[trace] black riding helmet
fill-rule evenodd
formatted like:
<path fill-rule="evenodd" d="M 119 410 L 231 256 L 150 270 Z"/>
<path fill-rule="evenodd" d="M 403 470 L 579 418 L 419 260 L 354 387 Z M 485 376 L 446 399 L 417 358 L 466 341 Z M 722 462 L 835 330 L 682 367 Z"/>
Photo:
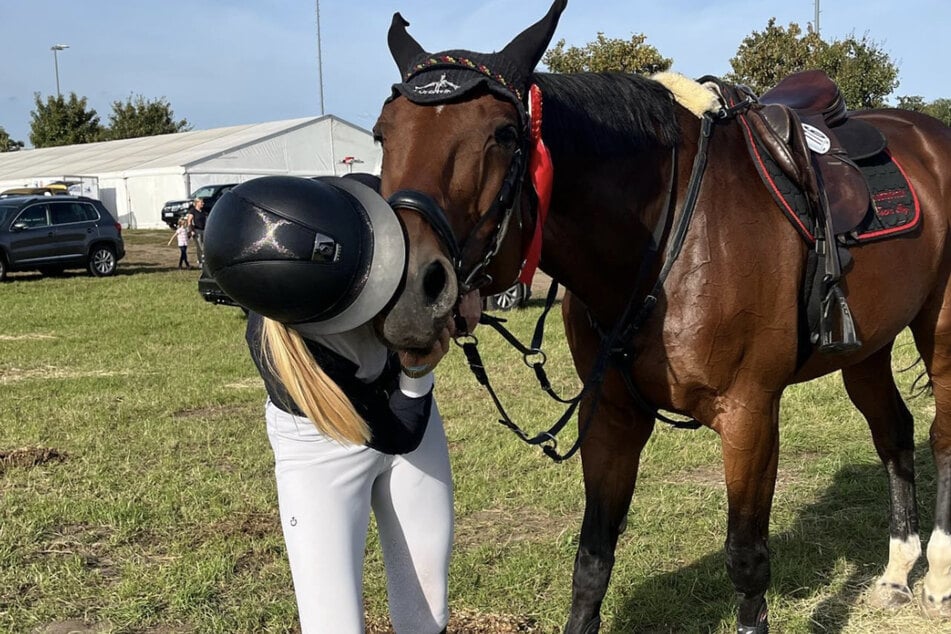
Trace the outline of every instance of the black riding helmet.
<path fill-rule="evenodd" d="M 250 180 L 230 190 L 217 202 L 205 228 L 205 264 L 217 283 L 239 305 L 282 323 L 307 327 L 308 334 L 333 334 L 350 330 L 371 320 L 391 301 L 405 275 L 407 248 L 403 229 L 393 209 L 375 191 L 355 178 L 323 177 L 315 179 L 283 176 L 270 176 Z"/>

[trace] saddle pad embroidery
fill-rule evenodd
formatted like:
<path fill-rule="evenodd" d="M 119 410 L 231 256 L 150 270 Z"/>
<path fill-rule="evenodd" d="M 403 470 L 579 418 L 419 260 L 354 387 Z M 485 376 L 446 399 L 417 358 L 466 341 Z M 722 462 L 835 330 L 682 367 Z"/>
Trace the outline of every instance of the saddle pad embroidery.
<path fill-rule="evenodd" d="M 869 212 L 857 230 L 845 237 L 845 243 L 851 245 L 884 239 L 917 229 L 921 217 L 919 200 L 900 165 L 887 150 L 856 163 L 861 170 L 869 186 L 872 201 Z M 807 242 L 814 243 L 815 227 L 804 194 L 782 171 L 747 127 L 747 132 L 755 143 L 754 164 L 778 206 Z"/>

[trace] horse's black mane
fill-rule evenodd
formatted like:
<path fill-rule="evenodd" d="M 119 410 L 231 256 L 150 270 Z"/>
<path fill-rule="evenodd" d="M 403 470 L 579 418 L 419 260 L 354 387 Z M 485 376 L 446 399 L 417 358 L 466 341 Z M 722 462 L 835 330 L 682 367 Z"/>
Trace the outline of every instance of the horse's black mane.
<path fill-rule="evenodd" d="M 675 114 L 674 103 L 670 93 L 662 84 L 637 74 L 613 73 L 593 73 L 559 74 L 537 73 L 532 77 L 542 90 L 543 100 L 543 138 L 553 154 L 616 156 L 629 156 L 648 147 L 669 147 L 679 142 L 680 132 Z"/>

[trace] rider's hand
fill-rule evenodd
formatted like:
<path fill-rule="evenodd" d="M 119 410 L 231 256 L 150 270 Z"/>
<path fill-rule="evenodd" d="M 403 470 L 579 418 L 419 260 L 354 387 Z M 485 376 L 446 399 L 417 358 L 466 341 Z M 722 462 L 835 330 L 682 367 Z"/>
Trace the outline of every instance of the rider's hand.
<path fill-rule="evenodd" d="M 463 334 L 472 333 L 478 324 L 481 316 L 482 308 L 482 300 L 478 290 L 473 290 L 460 298 L 457 309 L 457 313 L 466 322 L 466 333 L 455 332 L 457 328 L 453 327 L 453 336 Z"/>

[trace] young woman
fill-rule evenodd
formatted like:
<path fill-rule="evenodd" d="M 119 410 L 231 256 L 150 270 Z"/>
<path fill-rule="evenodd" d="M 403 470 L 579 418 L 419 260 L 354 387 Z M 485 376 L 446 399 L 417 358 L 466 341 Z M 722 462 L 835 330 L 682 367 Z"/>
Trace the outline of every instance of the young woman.
<path fill-rule="evenodd" d="M 447 582 L 452 533 L 452 487 L 447 445 L 439 412 L 433 400 L 433 369 L 448 349 L 452 325 L 429 354 L 392 353 L 379 341 L 371 321 L 397 292 L 405 267 L 406 250 L 398 218 L 386 202 L 357 179 L 266 177 L 242 184 L 220 198 L 205 229 L 207 268 L 225 292 L 250 311 L 246 337 L 254 361 L 264 381 L 268 395 L 265 416 L 274 457 L 280 513 L 303 633 L 364 633 L 363 558 L 370 511 L 376 516 L 384 558 L 391 621 L 396 633 L 433 634 L 445 631 L 448 618 Z M 460 302 L 460 313 L 474 329 L 481 306 L 476 293 Z"/>

